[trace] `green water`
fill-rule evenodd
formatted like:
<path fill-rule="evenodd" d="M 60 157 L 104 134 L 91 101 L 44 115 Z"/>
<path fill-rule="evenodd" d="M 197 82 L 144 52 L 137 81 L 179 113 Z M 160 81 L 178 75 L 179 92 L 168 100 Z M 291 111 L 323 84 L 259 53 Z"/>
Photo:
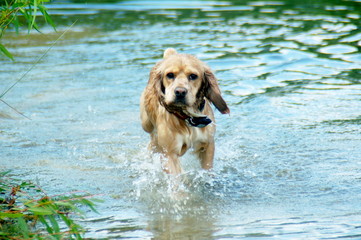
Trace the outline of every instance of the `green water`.
<path fill-rule="evenodd" d="M 360 1 L 286 1 L 133 1 L 109 2 L 57 1 L 47 5 L 58 27 L 58 34 L 48 27 L 41 28 L 45 34 L 16 35 L 8 31 L 3 40 L 17 60 L 13 63 L 4 58 L 0 59 L 0 93 L 17 80 L 68 26 L 78 21 L 34 69 L 2 99 L 32 119 L 24 118 L 4 104 L 0 104 L 0 169 L 12 169 L 14 175 L 37 182 L 49 195 L 81 190 L 100 195 L 106 201 L 98 206 L 99 214 L 90 213 L 82 223 L 88 230 L 86 237 L 92 238 L 125 239 L 361 239 L 361 58 Z M 175 193 L 171 181 L 160 169 L 159 156 L 152 156 L 145 150 L 150 137 L 141 129 L 139 117 L 139 97 L 147 82 L 150 69 L 161 58 L 163 49 L 174 46 L 179 52 L 194 54 L 211 66 L 219 80 L 223 95 L 231 110 L 231 116 L 216 114 L 217 124 L 215 168 L 211 173 L 203 172 L 190 154 L 182 158 L 187 183 L 180 186 L 182 194 Z"/>

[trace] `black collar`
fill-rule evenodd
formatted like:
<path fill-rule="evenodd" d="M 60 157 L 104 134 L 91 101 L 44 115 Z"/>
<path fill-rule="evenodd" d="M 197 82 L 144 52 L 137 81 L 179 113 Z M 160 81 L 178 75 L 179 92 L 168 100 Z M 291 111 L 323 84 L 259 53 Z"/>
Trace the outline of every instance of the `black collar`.
<path fill-rule="evenodd" d="M 213 121 L 207 116 L 203 117 L 191 117 L 187 119 L 185 119 L 186 123 L 191 126 L 193 127 L 197 127 L 201 128 L 205 127 L 211 123 Z"/>
<path fill-rule="evenodd" d="M 197 117 L 193 117 L 188 115 L 184 113 L 181 109 L 178 111 L 168 106 L 163 102 L 161 101 L 162 104 L 168 112 L 174 115 L 178 118 L 185 121 L 186 122 L 188 126 L 201 128 L 205 127 L 211 123 L 213 121 L 207 116 Z M 198 108 L 199 111 L 202 112 L 204 110 L 206 101 L 203 99 L 200 104 Z"/>

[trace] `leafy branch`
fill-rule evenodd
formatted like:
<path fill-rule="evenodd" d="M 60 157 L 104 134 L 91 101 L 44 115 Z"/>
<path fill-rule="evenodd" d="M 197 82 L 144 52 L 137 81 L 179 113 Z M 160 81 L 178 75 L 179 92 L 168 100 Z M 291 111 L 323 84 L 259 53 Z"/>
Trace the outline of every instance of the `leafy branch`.
<path fill-rule="evenodd" d="M 46 195 L 42 189 L 30 182 L 23 182 L 7 177 L 8 172 L 2 172 L 0 175 L 0 239 L 41 239 L 45 238 L 56 239 L 83 239 L 84 228 L 74 221 L 72 218 L 75 214 L 83 218 L 84 214 L 78 206 L 86 206 L 96 213 L 95 202 L 100 202 L 94 196 L 83 194 L 78 194 L 72 193 L 50 197 Z"/>
<path fill-rule="evenodd" d="M 24 21 L 27 26 L 28 33 L 33 29 L 40 31 L 36 20 L 40 12 L 44 19 L 46 23 L 50 24 L 55 30 L 55 25 L 48 13 L 46 8 L 43 4 L 46 2 L 49 2 L 49 0 L 0 0 L 0 8 L 1 12 L 0 19 L 0 40 L 8 28 L 13 27 L 19 33 L 19 28 Z M 14 60 L 12 54 L 8 51 L 4 45 L 0 43 L 0 52 L 1 52 L 10 59 Z"/>

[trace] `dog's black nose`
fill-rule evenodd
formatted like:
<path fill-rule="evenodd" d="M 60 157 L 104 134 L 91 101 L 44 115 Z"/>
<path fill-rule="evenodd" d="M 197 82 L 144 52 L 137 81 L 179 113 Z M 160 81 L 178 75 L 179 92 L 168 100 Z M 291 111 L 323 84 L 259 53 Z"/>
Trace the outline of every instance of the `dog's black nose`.
<path fill-rule="evenodd" d="M 182 87 L 177 87 L 176 89 L 175 87 L 174 93 L 175 91 L 175 96 L 178 98 L 184 98 L 186 95 L 188 91 L 186 91 L 188 90 Z"/>

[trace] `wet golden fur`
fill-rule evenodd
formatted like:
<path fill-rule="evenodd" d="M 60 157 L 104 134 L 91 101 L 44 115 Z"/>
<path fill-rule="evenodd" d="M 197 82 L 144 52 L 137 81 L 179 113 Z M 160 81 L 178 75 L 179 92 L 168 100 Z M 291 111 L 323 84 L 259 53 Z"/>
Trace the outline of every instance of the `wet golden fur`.
<path fill-rule="evenodd" d="M 203 128 L 193 127 L 188 126 L 185 121 L 181 119 L 172 113 L 168 112 L 164 106 L 174 106 L 178 108 L 186 108 L 193 112 L 207 116 L 214 122 L 214 115 L 210 103 L 213 103 L 218 110 L 222 113 L 230 113 L 227 105 L 221 96 L 220 90 L 216 79 L 210 68 L 194 56 L 186 54 L 179 54 L 175 50 L 170 48 L 165 50 L 163 59 L 154 66 L 151 71 L 148 83 L 142 94 L 140 104 L 140 112 L 142 125 L 143 129 L 151 135 L 150 149 L 156 152 L 162 153 L 163 159 L 163 170 L 172 174 L 179 174 L 182 170 L 179 159 L 188 149 L 192 148 L 195 154 L 199 157 L 202 168 L 209 169 L 213 167 L 215 125 L 211 124 Z M 177 103 L 175 91 L 180 88 L 187 92 L 182 103 Z M 200 104 L 205 101 L 205 107 L 201 109 Z"/>

